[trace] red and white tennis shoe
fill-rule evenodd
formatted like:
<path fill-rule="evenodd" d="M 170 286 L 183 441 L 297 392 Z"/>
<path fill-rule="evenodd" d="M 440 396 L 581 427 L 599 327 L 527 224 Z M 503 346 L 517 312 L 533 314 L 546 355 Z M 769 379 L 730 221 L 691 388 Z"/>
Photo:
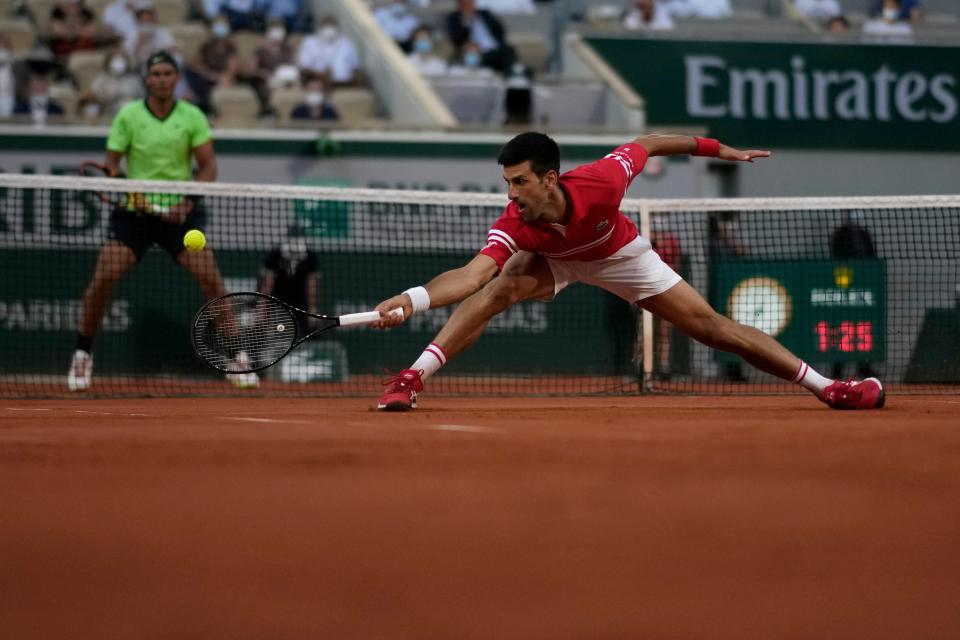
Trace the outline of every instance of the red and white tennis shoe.
<path fill-rule="evenodd" d="M 386 411 L 407 411 L 416 408 L 417 393 L 423 390 L 422 370 L 405 369 L 387 379 L 382 383 L 387 387 L 378 402 L 378 409 Z"/>
<path fill-rule="evenodd" d="M 860 381 L 835 381 L 825 389 L 821 399 L 829 406 L 834 409 L 849 410 L 872 409 L 881 409 L 885 403 L 885 393 L 879 380 L 871 377 Z"/>

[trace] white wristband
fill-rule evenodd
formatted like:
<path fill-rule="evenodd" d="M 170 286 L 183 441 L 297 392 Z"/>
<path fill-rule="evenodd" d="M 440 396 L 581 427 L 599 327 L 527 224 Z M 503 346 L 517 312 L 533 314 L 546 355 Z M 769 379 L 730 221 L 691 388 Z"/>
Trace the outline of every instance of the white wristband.
<path fill-rule="evenodd" d="M 429 294 L 423 286 L 419 286 L 408 289 L 403 292 L 409 296 L 411 300 L 414 313 L 427 310 L 430 308 L 430 299 Z"/>

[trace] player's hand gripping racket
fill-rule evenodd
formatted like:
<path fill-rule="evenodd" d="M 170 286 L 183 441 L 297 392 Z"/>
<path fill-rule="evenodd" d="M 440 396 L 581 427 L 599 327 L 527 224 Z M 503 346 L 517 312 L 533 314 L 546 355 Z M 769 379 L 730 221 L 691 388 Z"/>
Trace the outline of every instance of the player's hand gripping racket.
<path fill-rule="evenodd" d="M 169 213 L 169 207 L 151 203 L 143 193 L 118 191 L 104 191 L 98 190 L 93 192 L 98 199 L 112 208 L 122 207 L 140 213 L 152 215 L 164 215 Z M 85 177 L 106 178 L 126 178 L 122 173 L 112 177 L 104 165 L 94 162 L 83 162 L 80 167 L 80 174 Z"/>
<path fill-rule="evenodd" d="M 241 292 L 226 295 L 209 302 L 201 308 L 194 319 L 191 336 L 192 345 L 196 354 L 212 367 L 226 373 L 245 373 L 257 371 L 275 364 L 301 343 L 327 330 L 338 327 L 370 324 L 380 319 L 380 312 L 373 311 L 334 316 L 328 316 L 310 313 L 287 304 L 271 296 L 252 292 Z M 308 319 L 314 328 L 304 333 L 302 329 Z M 390 314 L 403 314 L 402 309 L 396 308 Z M 242 358 L 237 357 L 241 352 L 246 355 Z"/>

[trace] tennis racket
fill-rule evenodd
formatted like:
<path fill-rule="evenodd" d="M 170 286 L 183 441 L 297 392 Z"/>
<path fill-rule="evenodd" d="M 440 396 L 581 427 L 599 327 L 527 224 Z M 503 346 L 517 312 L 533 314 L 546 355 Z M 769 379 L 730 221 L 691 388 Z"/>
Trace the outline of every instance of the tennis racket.
<path fill-rule="evenodd" d="M 227 373 L 247 373 L 261 370 L 277 363 L 301 343 L 331 328 L 370 324 L 380 319 L 379 311 L 373 311 L 334 316 L 328 316 L 310 313 L 287 304 L 271 296 L 253 292 L 239 292 L 225 295 L 210 301 L 201 308 L 194 318 L 191 335 L 192 346 L 198 357 L 215 369 Z M 308 320 L 314 328 L 304 332 L 302 328 L 307 325 Z M 403 313 L 401 308 L 389 312 L 394 315 Z"/>
<path fill-rule="evenodd" d="M 122 207 L 141 214 L 162 215 L 169 213 L 169 207 L 151 203 L 144 193 L 116 191 L 102 191 L 98 190 L 93 192 L 98 199 L 112 208 Z M 112 177 L 104 165 L 94 162 L 83 162 L 80 167 L 80 176 L 99 178 L 126 178 L 122 173 Z"/>

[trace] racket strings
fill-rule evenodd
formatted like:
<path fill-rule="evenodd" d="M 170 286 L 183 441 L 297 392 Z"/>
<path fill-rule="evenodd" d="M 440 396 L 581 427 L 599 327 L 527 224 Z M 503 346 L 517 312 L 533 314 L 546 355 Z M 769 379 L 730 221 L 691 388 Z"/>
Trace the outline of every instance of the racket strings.
<path fill-rule="evenodd" d="M 227 372 L 244 372 L 260 369 L 275 363 L 296 343 L 298 331 L 295 317 L 289 309 L 276 301 L 260 295 L 242 294 L 233 294 L 212 302 L 202 309 L 198 315 L 193 328 L 193 336 L 197 354 L 215 368 Z"/>

